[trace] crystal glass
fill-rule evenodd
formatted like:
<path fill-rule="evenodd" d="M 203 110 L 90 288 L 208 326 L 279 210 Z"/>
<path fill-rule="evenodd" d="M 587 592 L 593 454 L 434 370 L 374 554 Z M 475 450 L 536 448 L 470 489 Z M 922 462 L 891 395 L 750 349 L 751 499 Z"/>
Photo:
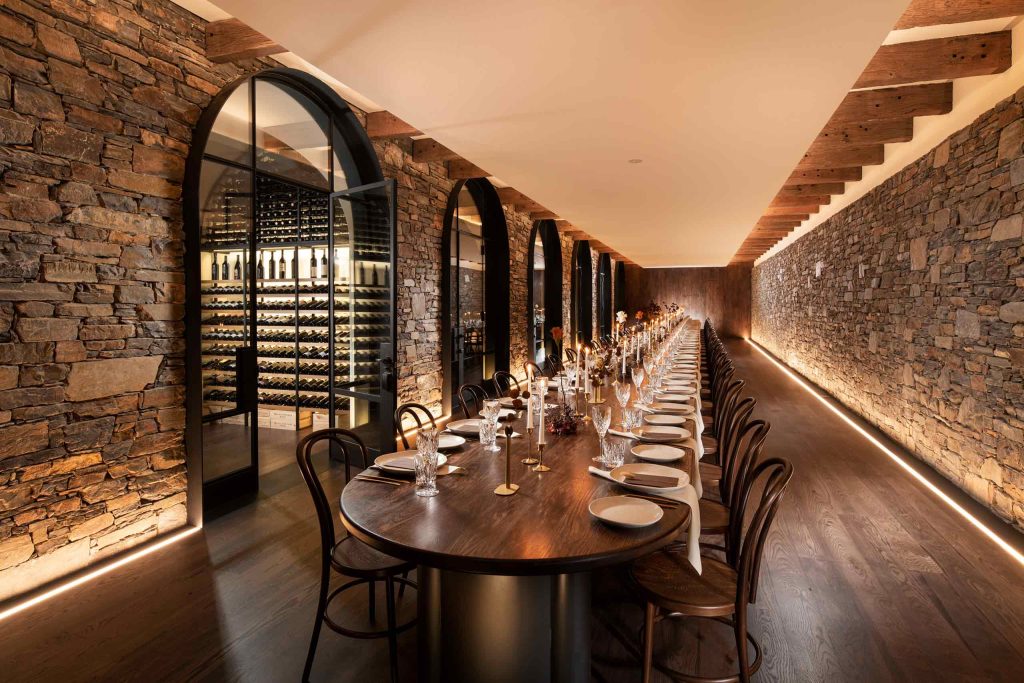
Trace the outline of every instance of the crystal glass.
<path fill-rule="evenodd" d="M 598 435 L 601 446 L 601 455 L 592 459 L 595 461 L 603 463 L 603 450 L 611 420 L 611 410 L 609 406 L 605 405 L 596 405 L 591 408 L 591 415 L 595 429 Z"/>
<path fill-rule="evenodd" d="M 644 369 L 638 365 L 633 367 L 633 379 L 634 383 L 638 390 L 644 383 L 646 377 Z"/>
<path fill-rule="evenodd" d="M 606 440 L 602 448 L 602 464 L 609 469 L 614 469 L 623 465 L 627 446 L 627 442 L 619 439 Z"/>
<path fill-rule="evenodd" d="M 638 389 L 638 397 L 641 404 L 648 406 L 652 404 L 654 400 L 654 387 L 649 385 L 648 385 Z"/>
<path fill-rule="evenodd" d="M 496 422 L 500 413 L 501 407 L 500 400 L 496 399 L 485 399 L 482 403 L 482 407 L 481 414 L 486 421 Z"/>
<path fill-rule="evenodd" d="M 481 419 L 479 423 L 479 440 L 485 452 L 500 452 L 501 448 L 496 445 L 497 426 L 497 422 L 485 419 Z"/>
<path fill-rule="evenodd" d="M 616 399 L 620 409 L 620 416 L 625 410 L 630 398 L 631 390 L 631 385 L 625 381 L 617 382 L 613 384 Z"/>
<path fill-rule="evenodd" d="M 643 357 L 642 362 L 643 368 L 645 373 L 649 376 L 652 374 L 652 369 L 654 365 L 654 359 L 653 354 L 649 354 Z"/>
<path fill-rule="evenodd" d="M 416 481 L 415 492 L 417 496 L 430 497 L 437 495 L 436 477 L 438 461 L 438 445 L 439 433 L 437 429 L 433 427 L 418 429 L 417 438 L 417 452 L 415 458 L 415 473 Z"/>
<path fill-rule="evenodd" d="M 631 432 L 641 426 L 643 414 L 640 409 L 634 407 L 630 407 L 623 411 L 623 421 L 624 431 Z"/>

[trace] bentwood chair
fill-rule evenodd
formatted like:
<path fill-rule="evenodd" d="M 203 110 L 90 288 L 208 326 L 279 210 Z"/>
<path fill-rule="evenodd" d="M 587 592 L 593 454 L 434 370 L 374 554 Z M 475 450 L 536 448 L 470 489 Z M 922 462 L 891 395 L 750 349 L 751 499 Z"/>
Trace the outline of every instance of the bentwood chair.
<path fill-rule="evenodd" d="M 483 401 L 488 398 L 488 394 L 480 385 L 468 383 L 460 386 L 456 393 L 458 400 L 466 419 L 469 419 L 474 416 L 479 414 L 483 406 Z M 472 402 L 473 408 L 471 413 L 470 406 L 470 401 Z"/>
<path fill-rule="evenodd" d="M 690 564 L 684 546 L 675 545 L 636 560 L 630 568 L 630 573 L 646 603 L 642 643 L 642 681 L 650 683 L 652 665 L 675 680 L 723 683 L 747 683 L 762 664 L 762 652 L 757 641 L 748 631 L 747 606 L 755 602 L 764 546 L 783 494 L 793 475 L 792 465 L 784 459 L 774 458 L 764 461 L 753 470 L 738 495 L 739 512 L 730 523 L 731 550 L 724 561 L 709 557 L 702 557 L 703 572 L 699 575 Z M 734 633 L 738 672 L 716 677 L 699 676 L 674 670 L 662 662 L 654 663 L 653 652 L 656 624 L 671 618 L 698 618 L 711 619 L 730 626 Z M 755 651 L 751 662 L 747 646 L 748 640 Z M 759 497 L 753 492 L 761 487 Z M 743 524 L 749 515 L 750 524 Z"/>
<path fill-rule="evenodd" d="M 526 361 L 523 366 L 524 374 L 528 379 L 531 376 L 530 371 L 533 370 L 533 376 L 536 377 L 543 375 L 540 366 L 536 363 L 532 361 Z"/>
<path fill-rule="evenodd" d="M 554 377 L 560 373 L 563 369 L 561 361 L 555 355 L 548 355 L 545 360 L 544 368 L 545 370 L 545 375 L 549 377 Z"/>
<path fill-rule="evenodd" d="M 503 370 L 499 370 L 494 372 L 491 380 L 495 390 L 495 396 L 500 397 L 505 396 L 510 388 L 514 385 L 517 390 L 521 389 L 518 379 L 508 371 Z"/>
<path fill-rule="evenodd" d="M 405 449 L 411 448 L 403 426 L 404 419 L 406 415 L 411 416 L 416 426 L 417 430 L 422 428 L 425 424 L 429 423 L 431 427 L 436 428 L 436 423 L 433 415 L 427 407 L 421 404 L 413 402 L 409 402 L 401 405 L 396 409 L 394 417 L 394 428 L 397 436 L 401 441 Z"/>
<path fill-rule="evenodd" d="M 732 411 L 731 417 L 726 418 L 726 438 L 717 455 L 719 464 L 701 462 L 699 465 L 701 480 L 718 487 L 719 496 L 726 505 L 729 501 L 723 498 L 721 482 L 723 475 L 723 471 L 729 467 L 736 449 L 735 440 L 746 425 L 757 401 L 751 397 L 747 397 L 738 403 Z M 728 492 L 723 495 L 728 496 Z"/>
<path fill-rule="evenodd" d="M 326 624 L 331 630 L 351 638 L 364 639 L 388 638 L 391 682 L 398 682 L 397 635 L 415 625 L 415 619 L 400 625 L 396 623 L 396 608 L 395 585 L 416 587 L 415 583 L 401 575 L 413 569 L 413 565 L 378 551 L 347 533 L 338 540 L 335 532 L 334 517 L 328 498 L 312 462 L 314 451 L 330 452 L 344 461 L 344 484 L 351 479 L 353 467 L 364 470 L 368 461 L 366 447 L 356 433 L 343 429 L 326 429 L 312 432 L 299 442 L 296 452 L 299 469 L 312 497 L 319 525 L 321 541 L 321 579 L 315 623 L 302 676 L 304 683 L 309 679 L 322 626 Z M 386 598 L 386 628 L 370 631 L 359 631 L 342 626 L 327 613 L 328 605 L 348 591 L 365 584 L 368 588 L 368 606 L 370 623 L 376 623 L 376 581 L 384 581 Z M 330 586 L 332 571 L 350 580 L 331 591 Z M 352 461 L 358 455 L 358 465 Z"/>
<path fill-rule="evenodd" d="M 762 420 L 755 420 L 746 424 L 737 436 L 735 442 L 736 448 L 719 484 L 719 493 L 724 502 L 718 502 L 705 497 L 699 500 L 701 531 L 702 536 L 724 536 L 723 545 L 717 549 L 729 552 L 732 540 L 728 533 L 733 517 L 741 512 L 738 508 L 740 502 L 737 497 L 747 484 L 751 472 L 759 457 L 765 440 L 770 430 L 770 425 Z"/>

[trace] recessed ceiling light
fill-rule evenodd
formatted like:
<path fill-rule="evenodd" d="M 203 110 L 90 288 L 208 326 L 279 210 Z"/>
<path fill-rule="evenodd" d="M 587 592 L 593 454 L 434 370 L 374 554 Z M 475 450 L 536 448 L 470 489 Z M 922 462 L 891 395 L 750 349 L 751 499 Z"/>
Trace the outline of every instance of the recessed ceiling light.
<path fill-rule="evenodd" d="M 628 163 L 633 164 L 638 164 L 642 163 L 643 160 L 638 158 L 633 158 L 635 159 L 630 159 L 629 158 Z"/>

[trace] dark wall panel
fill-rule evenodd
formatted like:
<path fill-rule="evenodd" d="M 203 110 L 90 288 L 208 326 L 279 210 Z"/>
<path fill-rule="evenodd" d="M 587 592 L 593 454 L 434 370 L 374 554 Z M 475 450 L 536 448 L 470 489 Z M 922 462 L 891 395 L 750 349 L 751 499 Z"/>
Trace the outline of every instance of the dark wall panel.
<path fill-rule="evenodd" d="M 652 302 L 678 303 L 693 317 L 703 320 L 710 317 L 722 336 L 748 337 L 750 333 L 751 277 L 751 266 L 743 265 L 715 268 L 690 268 L 646 269 L 626 265 L 626 297 L 628 309 L 630 313 Z"/>

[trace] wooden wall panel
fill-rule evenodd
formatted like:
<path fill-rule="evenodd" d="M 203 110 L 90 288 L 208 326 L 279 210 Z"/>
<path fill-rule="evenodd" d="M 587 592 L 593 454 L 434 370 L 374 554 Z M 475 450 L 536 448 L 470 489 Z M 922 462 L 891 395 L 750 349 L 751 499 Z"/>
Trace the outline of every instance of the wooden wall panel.
<path fill-rule="evenodd" d="M 703 320 L 710 316 L 721 336 L 748 337 L 750 333 L 751 267 L 745 264 L 716 268 L 692 268 L 644 269 L 630 265 L 626 265 L 626 300 L 631 313 L 653 301 L 680 304 L 693 317 Z"/>

